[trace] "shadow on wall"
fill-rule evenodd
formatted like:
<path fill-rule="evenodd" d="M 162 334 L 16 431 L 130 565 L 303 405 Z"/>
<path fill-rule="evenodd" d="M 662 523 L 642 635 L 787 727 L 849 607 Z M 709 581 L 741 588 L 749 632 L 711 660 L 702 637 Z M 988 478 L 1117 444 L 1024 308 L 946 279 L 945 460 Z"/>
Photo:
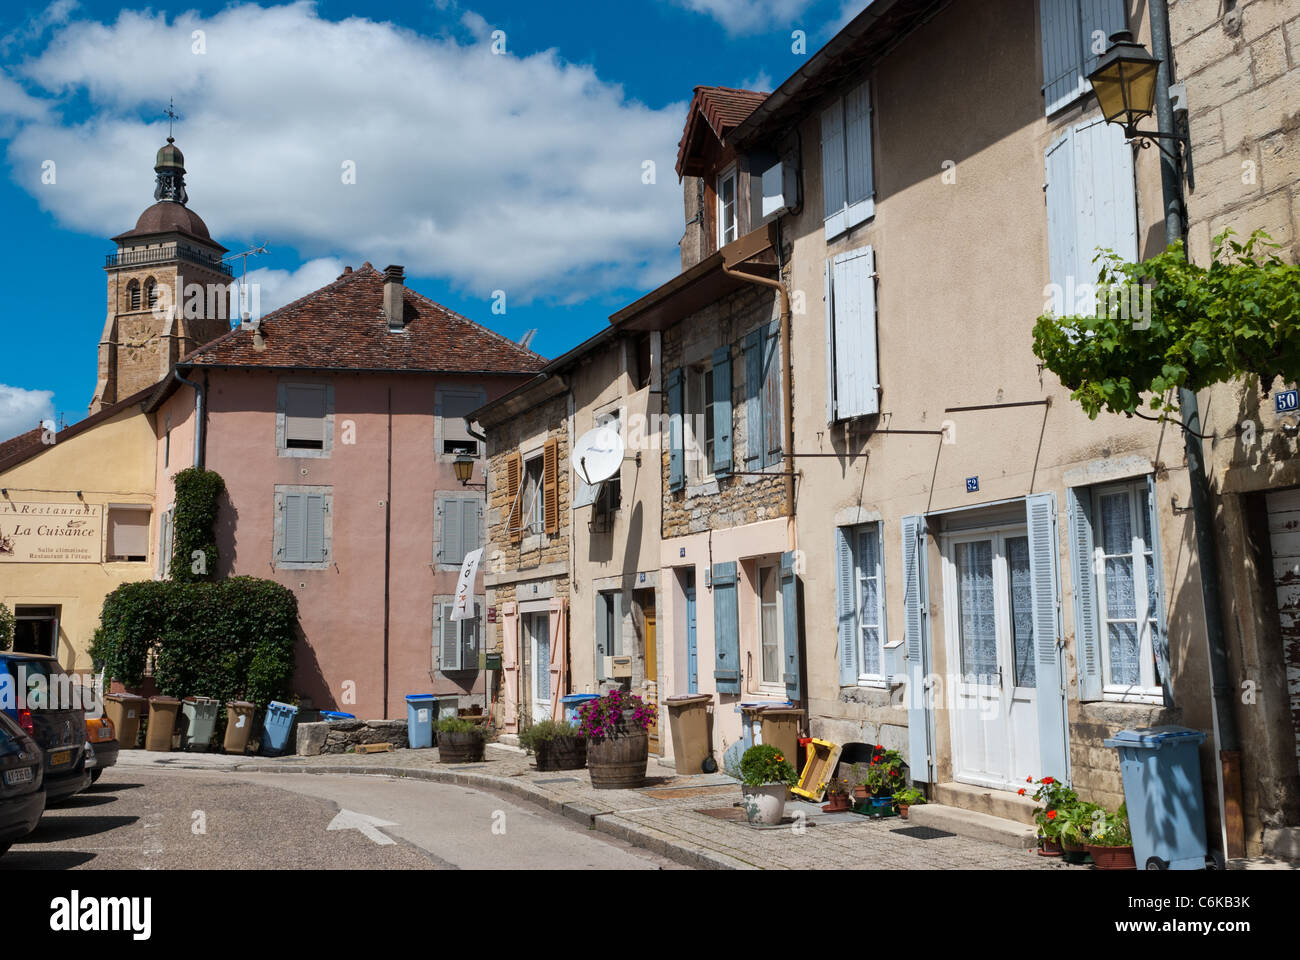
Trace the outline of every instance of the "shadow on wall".
<path fill-rule="evenodd" d="M 218 517 L 215 525 L 214 536 L 219 554 L 218 569 L 213 572 L 215 578 L 226 578 L 233 575 L 236 558 L 235 534 L 238 518 L 238 511 L 230 497 L 228 489 L 224 485 L 218 499 Z"/>
<path fill-rule="evenodd" d="M 292 689 L 299 698 L 310 698 L 313 708 L 346 712 L 354 712 L 354 705 L 339 705 L 335 699 L 336 691 L 331 690 L 322 672 L 314 650 L 308 642 L 300 626 L 296 630 L 295 659 Z"/>

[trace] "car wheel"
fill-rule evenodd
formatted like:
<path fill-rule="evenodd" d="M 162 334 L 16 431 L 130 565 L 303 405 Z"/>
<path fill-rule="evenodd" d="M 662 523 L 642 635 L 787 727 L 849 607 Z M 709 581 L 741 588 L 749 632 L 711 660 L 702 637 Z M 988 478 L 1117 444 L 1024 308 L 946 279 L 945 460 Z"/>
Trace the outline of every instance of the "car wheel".
<path fill-rule="evenodd" d="M 98 781 L 103 771 L 99 769 L 97 769 L 91 772 L 91 782 L 92 784 Z"/>
<path fill-rule="evenodd" d="M 3 857 L 4 855 L 9 849 L 11 845 L 10 843 L 0 843 L 0 857 Z"/>

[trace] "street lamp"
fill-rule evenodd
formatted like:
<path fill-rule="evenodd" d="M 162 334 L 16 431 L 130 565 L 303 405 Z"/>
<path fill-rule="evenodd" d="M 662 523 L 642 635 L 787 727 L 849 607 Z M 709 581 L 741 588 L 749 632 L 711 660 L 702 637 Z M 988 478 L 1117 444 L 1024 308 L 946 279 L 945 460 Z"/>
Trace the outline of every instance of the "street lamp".
<path fill-rule="evenodd" d="M 471 483 L 476 459 L 468 453 L 463 452 L 458 454 L 453 463 L 456 477 L 464 487 L 479 487 L 486 488 L 486 482 L 480 483 Z"/>
<path fill-rule="evenodd" d="M 1144 149 L 1154 142 L 1177 163 L 1178 158 L 1158 144 L 1160 139 L 1169 139 L 1182 143 L 1186 149 L 1188 139 L 1184 134 L 1137 130 L 1137 124 L 1152 115 L 1155 109 L 1157 78 L 1161 61 L 1133 39 L 1130 31 L 1120 31 L 1110 37 L 1110 46 L 1087 78 L 1092 86 L 1105 121 L 1122 125 L 1127 139 L 1138 141 Z"/>

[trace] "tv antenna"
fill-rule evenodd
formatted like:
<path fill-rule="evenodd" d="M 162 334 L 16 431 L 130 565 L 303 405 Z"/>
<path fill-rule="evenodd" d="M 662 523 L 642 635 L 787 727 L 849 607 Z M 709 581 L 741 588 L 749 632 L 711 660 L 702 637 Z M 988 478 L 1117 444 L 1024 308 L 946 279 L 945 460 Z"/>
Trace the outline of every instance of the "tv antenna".
<path fill-rule="evenodd" d="M 240 306 L 240 326 L 248 326 L 251 318 L 247 308 L 247 261 L 249 257 L 269 253 L 268 243 L 264 242 L 239 253 L 223 258 L 222 263 L 239 259 L 243 262 L 237 302 Z M 258 324 L 254 325 L 254 331 L 260 324 L 260 317 L 258 317 Z"/>

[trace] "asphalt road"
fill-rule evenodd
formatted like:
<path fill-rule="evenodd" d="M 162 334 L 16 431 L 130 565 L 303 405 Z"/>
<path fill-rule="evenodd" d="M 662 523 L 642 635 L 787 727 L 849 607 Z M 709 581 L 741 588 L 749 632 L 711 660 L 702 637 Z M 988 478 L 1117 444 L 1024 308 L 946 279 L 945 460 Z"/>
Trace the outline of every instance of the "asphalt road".
<path fill-rule="evenodd" d="M 381 777 L 303 774 L 239 774 L 227 772 L 132 767 L 112 767 L 86 792 L 47 810 L 38 828 L 0 859 L 0 870 L 43 869 L 163 869 L 208 868 L 317 870 L 324 869 L 681 869 L 678 865 L 585 828 L 535 807 L 462 786 Z"/>

